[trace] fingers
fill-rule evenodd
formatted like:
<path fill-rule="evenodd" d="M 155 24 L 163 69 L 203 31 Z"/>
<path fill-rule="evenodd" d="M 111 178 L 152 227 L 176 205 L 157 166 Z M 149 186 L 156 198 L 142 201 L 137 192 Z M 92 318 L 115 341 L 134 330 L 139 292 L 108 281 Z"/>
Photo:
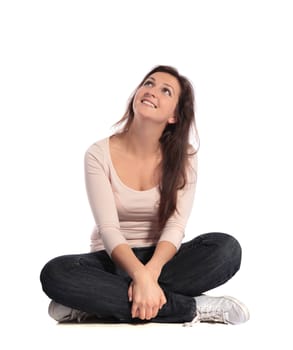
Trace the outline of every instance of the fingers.
<path fill-rule="evenodd" d="M 131 314 L 132 318 L 139 318 L 142 320 L 149 320 L 156 317 L 160 309 L 165 305 L 167 301 L 164 293 L 162 289 L 155 286 L 151 289 L 146 292 L 146 287 L 141 288 L 141 287 L 132 282 L 129 286 L 128 291 L 128 296 L 129 302 L 132 302 L 131 309 Z"/>
<path fill-rule="evenodd" d="M 162 306 L 158 305 L 152 306 L 146 306 L 141 304 L 133 303 L 131 313 L 133 318 L 135 318 L 136 317 L 141 319 L 142 320 L 149 320 L 156 317 L 159 311 L 162 307 L 164 304 L 163 302 Z"/>
<path fill-rule="evenodd" d="M 139 319 L 143 320 L 147 319 L 148 315 L 149 315 L 148 308 L 147 308 L 142 304 L 133 302 L 131 312 L 132 318 L 141 318 Z"/>
<path fill-rule="evenodd" d="M 133 306 L 132 309 L 132 317 L 134 318 L 138 318 L 142 320 L 149 320 L 157 316 L 157 315 L 159 308 L 155 307 L 156 308 L 146 307 L 141 307 Z"/>
<path fill-rule="evenodd" d="M 139 310 L 137 304 L 133 303 L 132 305 L 131 312 L 132 318 L 140 318 Z"/>
<path fill-rule="evenodd" d="M 152 310 L 152 314 L 151 318 L 155 318 L 156 317 L 158 313 L 160 308 L 158 307 L 153 307 Z"/>
<path fill-rule="evenodd" d="M 158 306 L 154 306 L 152 307 L 150 306 L 145 309 L 145 319 L 148 320 L 149 320 L 157 316 L 158 310 Z"/>

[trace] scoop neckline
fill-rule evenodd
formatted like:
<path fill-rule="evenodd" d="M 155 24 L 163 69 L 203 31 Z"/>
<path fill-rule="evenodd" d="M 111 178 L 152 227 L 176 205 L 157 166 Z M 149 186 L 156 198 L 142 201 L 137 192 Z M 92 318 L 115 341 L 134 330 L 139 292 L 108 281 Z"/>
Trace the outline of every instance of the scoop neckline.
<path fill-rule="evenodd" d="M 109 135 L 106 139 L 107 147 L 107 151 L 110 164 L 110 165 L 115 176 L 121 185 L 128 190 L 135 193 L 145 193 L 154 191 L 158 189 L 158 185 L 146 190 L 137 190 L 130 187 L 123 182 L 119 176 L 116 170 L 112 161 L 110 147 L 110 137 Z"/>

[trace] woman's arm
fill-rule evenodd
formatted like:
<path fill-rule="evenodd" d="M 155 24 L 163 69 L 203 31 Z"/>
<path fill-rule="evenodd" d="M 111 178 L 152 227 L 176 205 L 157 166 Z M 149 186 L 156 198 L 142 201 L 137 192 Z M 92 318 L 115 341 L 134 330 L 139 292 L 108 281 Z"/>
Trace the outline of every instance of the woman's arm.
<path fill-rule="evenodd" d="M 157 245 L 153 255 L 152 257 L 146 265 L 146 266 L 151 272 L 155 280 L 158 281 L 160 275 L 163 267 L 167 262 L 173 258 L 177 251 L 176 247 L 171 243 L 167 241 L 159 241 Z"/>
<path fill-rule="evenodd" d="M 112 188 L 106 172 L 107 167 L 104 161 L 104 154 L 102 149 L 98 145 L 94 144 L 86 151 L 84 160 L 85 172 L 85 181 L 88 198 L 91 209 L 105 248 L 109 256 L 114 248 L 114 247 L 127 242 L 120 230 L 120 225 L 115 201 Z"/>
<path fill-rule="evenodd" d="M 137 317 L 143 319 L 150 319 L 156 317 L 158 312 L 167 301 L 164 293 L 158 283 L 159 276 L 163 267 L 176 253 L 177 249 L 171 242 L 163 241 L 157 244 L 155 251 L 152 257 L 146 265 L 143 265 L 137 258 L 130 247 L 126 244 L 122 244 L 113 249 L 111 256 L 113 260 L 127 272 L 132 279 L 132 282 L 128 291 L 129 301 L 132 302 L 132 307 L 131 311 L 132 317 Z"/>
<path fill-rule="evenodd" d="M 160 308 L 166 303 L 166 298 L 163 291 L 159 285 L 156 277 L 152 270 L 147 266 L 143 265 L 135 255 L 130 247 L 126 244 L 121 244 L 113 249 L 111 256 L 113 261 L 123 268 L 129 275 L 133 279 L 129 287 L 128 292 L 129 301 L 132 302 L 131 313 L 133 318 L 138 316 L 141 320 L 155 318 Z M 156 263 L 156 267 L 160 265 L 159 261 L 154 260 Z"/>

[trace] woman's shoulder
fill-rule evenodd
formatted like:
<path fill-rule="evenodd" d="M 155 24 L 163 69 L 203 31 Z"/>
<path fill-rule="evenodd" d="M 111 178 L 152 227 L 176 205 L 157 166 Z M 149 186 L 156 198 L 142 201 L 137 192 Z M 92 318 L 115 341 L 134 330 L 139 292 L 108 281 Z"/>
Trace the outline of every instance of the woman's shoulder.
<path fill-rule="evenodd" d="M 107 151 L 108 144 L 109 140 L 109 137 L 107 137 L 98 140 L 94 142 L 87 148 L 86 153 L 88 152 L 93 153 L 103 153 Z"/>
<path fill-rule="evenodd" d="M 109 162 L 108 147 L 109 137 L 108 137 L 97 140 L 93 143 L 86 149 L 85 154 L 85 159 L 86 163 L 95 162 L 93 163 L 97 162 L 105 167 Z"/>

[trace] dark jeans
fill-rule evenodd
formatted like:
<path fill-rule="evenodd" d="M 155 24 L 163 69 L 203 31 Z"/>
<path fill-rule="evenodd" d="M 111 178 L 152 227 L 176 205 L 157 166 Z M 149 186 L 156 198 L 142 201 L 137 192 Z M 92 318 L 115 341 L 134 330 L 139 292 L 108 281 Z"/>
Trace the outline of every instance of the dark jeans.
<path fill-rule="evenodd" d="M 131 319 L 131 304 L 128 300 L 128 287 L 131 280 L 127 274 L 116 266 L 106 252 L 102 251 L 84 254 L 61 256 L 49 261 L 44 267 L 41 273 L 41 281 L 44 292 L 52 299 L 61 304 L 96 315 L 100 320 L 106 321 L 129 322 L 137 322 L 138 319 Z M 224 283 L 232 277 L 240 267 L 241 259 L 241 248 L 237 240 L 229 235 L 221 233 L 208 233 L 199 236 L 188 242 L 182 244 L 176 255 L 164 266 L 159 279 L 159 283 L 167 298 L 167 302 L 159 312 L 156 318 L 152 319 L 152 322 L 187 322 L 192 320 L 196 314 L 196 303 L 194 297 L 199 295 Z M 155 247 L 142 247 L 132 249 L 137 256 L 144 264 L 150 259 Z"/>

